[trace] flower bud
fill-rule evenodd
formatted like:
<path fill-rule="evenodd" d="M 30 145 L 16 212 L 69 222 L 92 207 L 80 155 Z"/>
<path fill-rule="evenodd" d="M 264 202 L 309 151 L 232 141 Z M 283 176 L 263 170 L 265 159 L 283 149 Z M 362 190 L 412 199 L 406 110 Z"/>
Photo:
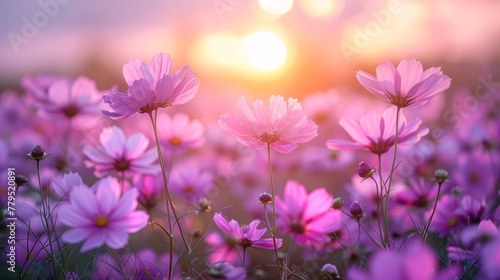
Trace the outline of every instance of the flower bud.
<path fill-rule="evenodd" d="M 344 204 L 344 200 L 340 197 L 336 197 L 333 202 L 332 207 L 334 209 L 341 209 L 341 208 Z"/>
<path fill-rule="evenodd" d="M 259 194 L 259 199 L 261 203 L 266 204 L 270 203 L 274 200 L 273 199 L 272 195 L 266 192 Z"/>
<path fill-rule="evenodd" d="M 352 216 L 358 220 L 364 216 L 365 214 L 365 212 L 361 204 L 357 201 L 353 201 L 350 208 L 350 213 L 351 211 Z"/>
<path fill-rule="evenodd" d="M 47 156 L 42 146 L 40 145 L 35 145 L 27 155 L 30 158 L 37 161 L 45 159 Z"/>
<path fill-rule="evenodd" d="M 361 178 L 365 179 L 369 178 L 374 174 L 375 170 L 369 164 L 364 162 L 360 162 L 357 169 L 357 173 Z"/>
<path fill-rule="evenodd" d="M 21 175 L 16 175 L 15 178 L 15 182 L 17 186 L 22 186 L 27 184 L 28 183 L 28 179 L 25 176 Z"/>
<path fill-rule="evenodd" d="M 320 279 L 340 279 L 339 275 L 338 270 L 335 265 L 328 263 L 322 266 L 321 271 Z"/>
<path fill-rule="evenodd" d="M 211 202 L 209 199 L 205 198 L 201 198 L 198 203 L 199 208 L 200 206 L 200 211 L 207 213 L 211 212 L 212 209 Z"/>
<path fill-rule="evenodd" d="M 435 171 L 435 178 L 438 183 L 441 184 L 447 180 L 448 176 L 448 172 L 444 169 L 439 169 Z"/>

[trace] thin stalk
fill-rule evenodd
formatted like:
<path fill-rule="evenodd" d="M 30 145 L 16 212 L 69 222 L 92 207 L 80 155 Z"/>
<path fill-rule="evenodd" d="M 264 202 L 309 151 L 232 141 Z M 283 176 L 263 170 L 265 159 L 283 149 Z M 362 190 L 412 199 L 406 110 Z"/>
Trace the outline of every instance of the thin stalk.
<path fill-rule="evenodd" d="M 50 205 L 47 199 L 48 194 L 45 193 L 43 187 L 41 183 L 40 170 L 40 160 L 36 160 L 36 167 L 37 177 L 41 195 L 41 213 L 42 211 L 41 216 L 43 223 L 47 236 L 47 241 L 49 242 L 50 252 L 50 258 L 53 270 L 53 273 L 56 274 L 57 273 L 56 266 L 54 258 L 54 252 L 52 242 L 51 234 L 52 234 L 49 227 L 49 224 L 50 214 L 48 218 L 46 213 L 50 213 Z"/>
<path fill-rule="evenodd" d="M 382 229 L 380 221 L 380 210 L 382 199 L 382 194 L 381 196 L 382 190 L 382 186 L 380 186 L 380 193 L 379 190 L 379 186 L 376 180 L 371 176 L 370 178 L 372 179 L 376 186 L 376 192 L 377 216 L 377 220 L 379 235 L 381 237 L 383 236 Z M 380 174 L 380 170 L 379 168 L 379 172 Z"/>
<path fill-rule="evenodd" d="M 162 173 L 162 178 L 164 186 L 166 203 L 167 209 L 167 217 L 169 228 L 169 232 L 173 233 L 173 229 L 170 214 L 171 209 L 177 223 L 180 233 L 184 245 L 188 251 L 189 258 L 191 259 L 191 250 L 187 244 L 183 228 L 174 205 L 169 191 L 165 165 L 157 131 L 157 125 L 156 121 L 157 117 L 157 111 L 155 111 L 155 116 L 153 117 L 152 113 L 149 113 L 150 119 L 152 124 L 159 161 Z M 173 256 L 173 242 L 171 242 L 169 246 L 169 254 L 170 252 L 169 261 L 169 276 L 168 280 L 172 278 Z M 189 263 L 189 276 L 191 273 L 191 261 Z"/>
<path fill-rule="evenodd" d="M 386 195 L 385 199 L 386 199 L 384 214 L 384 224 L 386 233 L 385 237 L 385 241 L 388 246 L 389 243 L 388 238 L 389 224 L 388 213 L 390 192 L 392 184 L 392 181 L 396 165 L 397 150 L 399 133 L 399 116 L 401 108 L 402 107 L 397 107 L 396 116 L 396 127 L 394 145 L 394 152 L 391 166 L 391 170 L 389 176 L 389 182 L 387 186 L 386 184 Z"/>
<path fill-rule="evenodd" d="M 273 242 L 276 260 L 278 276 L 280 277 L 281 275 L 281 270 L 279 257 L 278 250 L 276 242 L 276 235 L 277 231 L 276 224 L 276 211 L 275 202 L 276 202 L 274 182 L 272 169 L 271 156 L 271 147 L 268 143 L 267 148 L 268 162 L 271 186 L 272 204 L 273 226 L 271 231 Z"/>
<path fill-rule="evenodd" d="M 425 226 L 424 230 L 421 237 L 422 241 L 423 242 L 424 242 L 429 228 L 437 207 L 438 202 L 440 194 L 442 183 L 443 182 L 438 182 L 438 191 L 433 207 L 433 211 L 432 209 L 431 215 Z"/>
<path fill-rule="evenodd" d="M 125 270 L 124 266 L 120 257 L 116 251 L 116 250 L 109 248 L 108 249 L 112 256 L 115 260 L 119 268 L 122 275 L 125 279 L 129 277 L 129 276 Z"/>
<path fill-rule="evenodd" d="M 380 207 L 385 209 L 384 206 L 383 198 L 384 198 L 383 192 L 385 189 L 385 193 L 387 193 L 387 186 L 384 181 L 382 175 L 382 163 L 381 156 L 382 155 L 378 154 L 379 175 L 380 185 L 380 201 L 377 203 L 380 204 Z M 384 248 L 386 248 L 387 243 L 386 242 L 386 237 L 388 234 L 388 228 L 386 228 L 385 217 L 385 211 L 383 211 L 384 224 L 384 228 L 383 235 L 381 231 L 380 239 L 381 237 L 381 242 Z M 377 217 L 378 223 L 380 223 L 380 216 Z"/>
<path fill-rule="evenodd" d="M 242 267 L 245 268 L 245 263 L 246 251 L 246 247 L 243 247 L 243 251 L 242 262 Z"/>

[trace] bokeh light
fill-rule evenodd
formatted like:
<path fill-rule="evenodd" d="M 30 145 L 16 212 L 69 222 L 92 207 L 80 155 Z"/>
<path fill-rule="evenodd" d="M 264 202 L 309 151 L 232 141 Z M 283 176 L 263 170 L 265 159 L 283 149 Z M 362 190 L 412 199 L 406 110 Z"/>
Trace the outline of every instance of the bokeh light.
<path fill-rule="evenodd" d="M 243 40 L 246 58 L 255 68 L 265 71 L 273 71 L 278 69 L 285 64 L 287 57 L 287 49 L 282 39 L 273 33 L 266 31 L 259 31 L 247 35 Z"/>
<path fill-rule="evenodd" d="M 304 11 L 307 14 L 314 17 L 320 18 L 338 15 L 343 9 L 345 4 L 345 0 L 300 0 L 300 6 Z"/>
<path fill-rule="evenodd" d="M 271 14 L 278 15 L 282 15 L 287 13 L 292 9 L 294 1 L 292 0 L 259 0 L 257 1 L 260 7 L 265 11 Z"/>

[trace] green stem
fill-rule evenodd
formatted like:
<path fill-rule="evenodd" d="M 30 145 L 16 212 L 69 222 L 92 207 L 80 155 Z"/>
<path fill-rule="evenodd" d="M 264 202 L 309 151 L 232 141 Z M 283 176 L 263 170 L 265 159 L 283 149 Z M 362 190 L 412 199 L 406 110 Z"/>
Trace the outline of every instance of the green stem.
<path fill-rule="evenodd" d="M 372 177 L 369 177 L 372 179 L 376 186 L 376 201 L 377 207 L 376 211 L 377 217 L 378 233 L 382 241 L 382 236 L 383 236 L 381 224 L 380 219 L 380 211 L 382 199 L 381 192 L 382 194 L 382 186 L 380 186 L 380 192 L 379 190 L 379 186 L 376 180 Z M 379 168 L 379 172 L 380 174 L 380 170 Z M 379 165 L 380 167 L 380 162 Z"/>
<path fill-rule="evenodd" d="M 442 183 L 443 182 L 438 182 L 438 191 L 433 207 L 433 211 L 432 209 L 431 215 L 425 226 L 424 230 L 421 237 L 422 241 L 423 242 L 424 242 L 429 228 L 437 207 L 438 202 L 440 194 Z"/>
<path fill-rule="evenodd" d="M 50 229 L 50 223 L 49 225 L 50 215 L 50 205 L 48 199 L 48 193 L 45 193 L 43 187 L 41 183 L 40 168 L 40 160 L 36 160 L 36 166 L 37 178 L 40 190 L 41 196 L 41 214 L 45 231 L 47 235 L 47 241 L 49 242 L 50 252 L 50 258 L 54 275 L 55 277 L 57 274 L 56 266 L 54 258 L 54 252 L 52 242 L 52 236 L 51 238 L 52 233 Z"/>
<path fill-rule="evenodd" d="M 383 198 L 384 198 L 383 192 L 387 193 L 387 187 L 383 179 L 382 174 L 382 163 L 381 156 L 382 155 L 378 154 L 379 175 L 380 185 L 380 199 L 378 202 L 381 208 L 384 208 Z M 385 226 L 385 211 L 383 211 L 384 224 L 384 228 L 383 235 L 381 230 L 380 234 L 381 242 L 384 248 L 386 248 L 387 243 L 386 242 L 387 230 Z M 379 224 L 380 224 L 380 220 L 381 218 L 378 210 L 378 214 L 377 219 Z"/>
<path fill-rule="evenodd" d="M 188 275 L 191 276 L 191 250 L 188 245 L 186 240 L 185 233 L 178 215 L 170 195 L 166 173 L 166 169 L 161 148 L 157 131 L 157 111 L 155 111 L 155 116 L 153 117 L 152 113 L 149 113 L 150 118 L 153 128 L 158 156 L 161 169 L 162 173 L 162 178 L 164 186 L 166 203 L 167 205 L 167 216 L 169 228 L 169 232 L 173 233 L 172 222 L 170 216 L 170 209 L 171 209 L 179 229 L 180 234 L 185 247 L 188 252 L 189 260 L 190 258 L 189 265 Z M 173 256 L 173 242 L 170 242 L 169 249 L 170 254 L 169 259 L 169 276 L 168 280 L 172 278 Z"/>
<path fill-rule="evenodd" d="M 385 237 L 385 241 L 388 246 L 389 242 L 388 238 L 389 230 L 389 216 L 388 218 L 389 198 L 392 184 L 393 176 L 395 171 L 396 163 L 397 151 L 399 132 L 399 116 L 401 108 L 397 106 L 396 117 L 396 127 L 394 145 L 394 152 L 391 166 L 391 170 L 389 176 L 389 182 L 387 186 L 386 187 L 386 198 L 385 196 L 386 201 L 384 213 L 384 217 L 385 233 L 386 233 Z"/>
<path fill-rule="evenodd" d="M 275 206 L 276 202 L 274 182 L 272 169 L 271 156 L 271 147 L 269 143 L 267 146 L 268 163 L 269 167 L 270 181 L 271 185 L 272 205 L 273 226 L 271 231 L 273 242 L 276 260 L 277 267 L 278 277 L 281 277 L 281 270 L 279 257 L 278 250 L 276 242 L 276 235 L 277 231 L 276 222 L 276 208 Z"/>

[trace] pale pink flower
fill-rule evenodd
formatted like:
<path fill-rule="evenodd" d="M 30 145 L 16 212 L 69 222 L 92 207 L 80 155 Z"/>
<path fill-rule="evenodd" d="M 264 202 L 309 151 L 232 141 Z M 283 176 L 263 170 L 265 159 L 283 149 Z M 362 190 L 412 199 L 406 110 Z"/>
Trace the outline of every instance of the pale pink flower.
<path fill-rule="evenodd" d="M 112 175 L 116 173 L 123 174 L 128 177 L 136 173 L 149 174 L 155 174 L 160 171 L 159 166 L 156 162 L 158 156 L 155 148 L 147 149 L 150 140 L 141 133 L 137 133 L 132 135 L 127 139 L 121 129 L 116 126 L 104 128 L 100 135 L 100 146 L 95 147 L 89 146 L 85 146 L 83 152 L 88 158 L 85 163 L 88 168 L 95 168 L 94 175 L 97 177 L 103 177 L 108 175 Z"/>
<path fill-rule="evenodd" d="M 188 115 L 179 113 L 171 117 L 169 115 L 163 114 L 159 115 L 157 123 L 158 123 L 157 129 L 160 142 L 163 146 L 173 151 L 182 151 L 187 149 L 199 147 L 204 144 L 205 140 L 204 135 L 205 130 L 203 124 L 198 120 L 194 120 L 190 121 Z"/>
<path fill-rule="evenodd" d="M 172 192 L 188 200 L 193 201 L 196 203 L 201 199 L 206 197 L 214 188 L 213 176 L 211 172 L 202 170 L 198 167 L 194 165 L 190 164 L 186 164 L 174 169 L 170 178 L 169 182 L 169 186 Z"/>
<path fill-rule="evenodd" d="M 71 173 L 60 174 L 51 179 L 51 187 L 54 192 L 60 197 L 66 199 L 68 194 L 72 189 L 83 186 L 87 187 L 83 182 L 81 176 L 77 173 L 69 172 Z"/>
<path fill-rule="evenodd" d="M 396 68 L 391 62 L 385 62 L 379 65 L 376 69 L 376 77 L 360 70 L 356 75 L 359 82 L 370 92 L 379 97 L 400 108 L 407 107 L 417 108 L 422 106 L 435 96 L 440 93 L 449 88 L 451 80 L 449 77 L 443 74 L 440 67 L 432 67 L 424 71 L 421 62 L 414 59 L 403 59 Z"/>
<path fill-rule="evenodd" d="M 317 188 L 308 194 L 304 185 L 289 179 L 285 187 L 283 200 L 279 197 L 276 198 L 276 204 L 277 224 L 280 231 L 287 233 L 295 240 L 297 244 L 305 246 L 323 244 L 330 241 L 329 234 L 341 228 L 341 211 L 332 209 L 333 200 L 333 196 L 328 193 L 325 188 Z"/>
<path fill-rule="evenodd" d="M 397 107 L 391 106 L 381 115 L 374 112 L 370 112 L 361 119 L 359 124 L 350 118 L 342 118 L 339 123 L 351 137 L 356 142 L 351 142 L 343 140 L 333 139 L 327 140 L 326 144 L 329 149 L 335 150 L 339 149 L 352 150 L 368 150 L 375 154 L 380 155 L 388 151 L 395 144 L 396 124 L 396 113 Z M 428 128 L 419 128 L 422 121 L 418 118 L 408 123 L 402 111 L 399 112 L 398 135 L 398 145 L 411 145 L 416 143 L 429 132 Z"/>
<path fill-rule="evenodd" d="M 286 102 L 283 97 L 272 95 L 269 100 L 269 105 L 265 105 L 262 100 L 257 100 L 251 105 L 246 102 L 244 98 L 240 99 L 237 105 L 238 115 L 234 117 L 227 113 L 223 114 L 218 121 L 222 129 L 232 134 L 243 144 L 249 147 L 258 148 L 269 145 L 275 150 L 282 153 L 288 153 L 297 147 L 297 143 L 303 143 L 311 140 L 317 136 L 317 125 L 311 120 L 306 115 L 297 99 L 290 98 Z"/>
<path fill-rule="evenodd" d="M 239 257 L 242 253 L 242 249 L 237 246 L 236 242 L 232 239 L 225 238 L 221 233 L 217 232 L 213 232 L 209 234 L 203 239 L 208 246 L 207 251 L 207 263 L 212 264 L 219 262 L 226 262 L 230 263 L 235 264 L 239 261 Z"/>
<path fill-rule="evenodd" d="M 258 220 L 254 220 L 248 225 L 241 225 L 236 221 L 232 219 L 228 222 L 222 215 L 221 213 L 215 213 L 214 218 L 213 218 L 216 225 L 225 233 L 226 237 L 232 240 L 236 244 L 244 248 L 253 247 L 257 248 L 270 249 L 274 249 L 274 244 L 272 238 L 267 238 L 261 239 L 268 229 L 264 228 L 257 228 L 261 222 Z M 281 247 L 282 243 L 282 239 L 276 237 L 276 246 L 277 248 Z"/>
<path fill-rule="evenodd" d="M 58 217 L 62 223 L 70 228 L 63 235 L 63 241 L 70 243 L 78 243 L 84 241 L 80 251 L 83 252 L 106 245 L 113 249 L 119 249 L 125 246 L 128 242 L 129 234 L 137 232 L 147 225 L 149 217 L 144 211 L 136 211 L 138 193 L 136 189 L 131 189 L 127 191 L 120 197 L 119 188 L 119 182 L 114 178 L 108 177 L 100 180 L 96 186 L 95 191 L 85 187 L 80 187 L 73 189 L 70 193 L 69 203 L 62 204 L 58 212 Z"/>
<path fill-rule="evenodd" d="M 94 117 L 99 115 L 99 106 L 101 99 L 102 93 L 97 90 L 95 81 L 82 76 L 71 82 L 61 79 L 52 83 L 48 89 L 45 103 L 40 104 L 41 112 L 50 117 L 56 119 L 58 118 L 73 119 L 77 117 Z"/>
<path fill-rule="evenodd" d="M 199 87 L 199 83 L 195 78 L 196 74 L 190 70 L 189 66 L 185 66 L 179 70 L 174 74 L 170 74 L 172 63 L 171 57 L 167 54 L 161 53 L 153 56 L 151 63 L 149 65 L 139 60 L 131 61 L 123 66 L 123 74 L 128 86 L 128 92 L 124 93 L 116 91 L 111 95 L 107 95 L 103 96 L 104 102 L 110 105 L 111 111 L 103 110 L 103 114 L 113 119 L 124 119 L 137 112 L 142 113 L 149 113 L 160 108 L 176 105 L 184 104 L 193 98 Z"/>

